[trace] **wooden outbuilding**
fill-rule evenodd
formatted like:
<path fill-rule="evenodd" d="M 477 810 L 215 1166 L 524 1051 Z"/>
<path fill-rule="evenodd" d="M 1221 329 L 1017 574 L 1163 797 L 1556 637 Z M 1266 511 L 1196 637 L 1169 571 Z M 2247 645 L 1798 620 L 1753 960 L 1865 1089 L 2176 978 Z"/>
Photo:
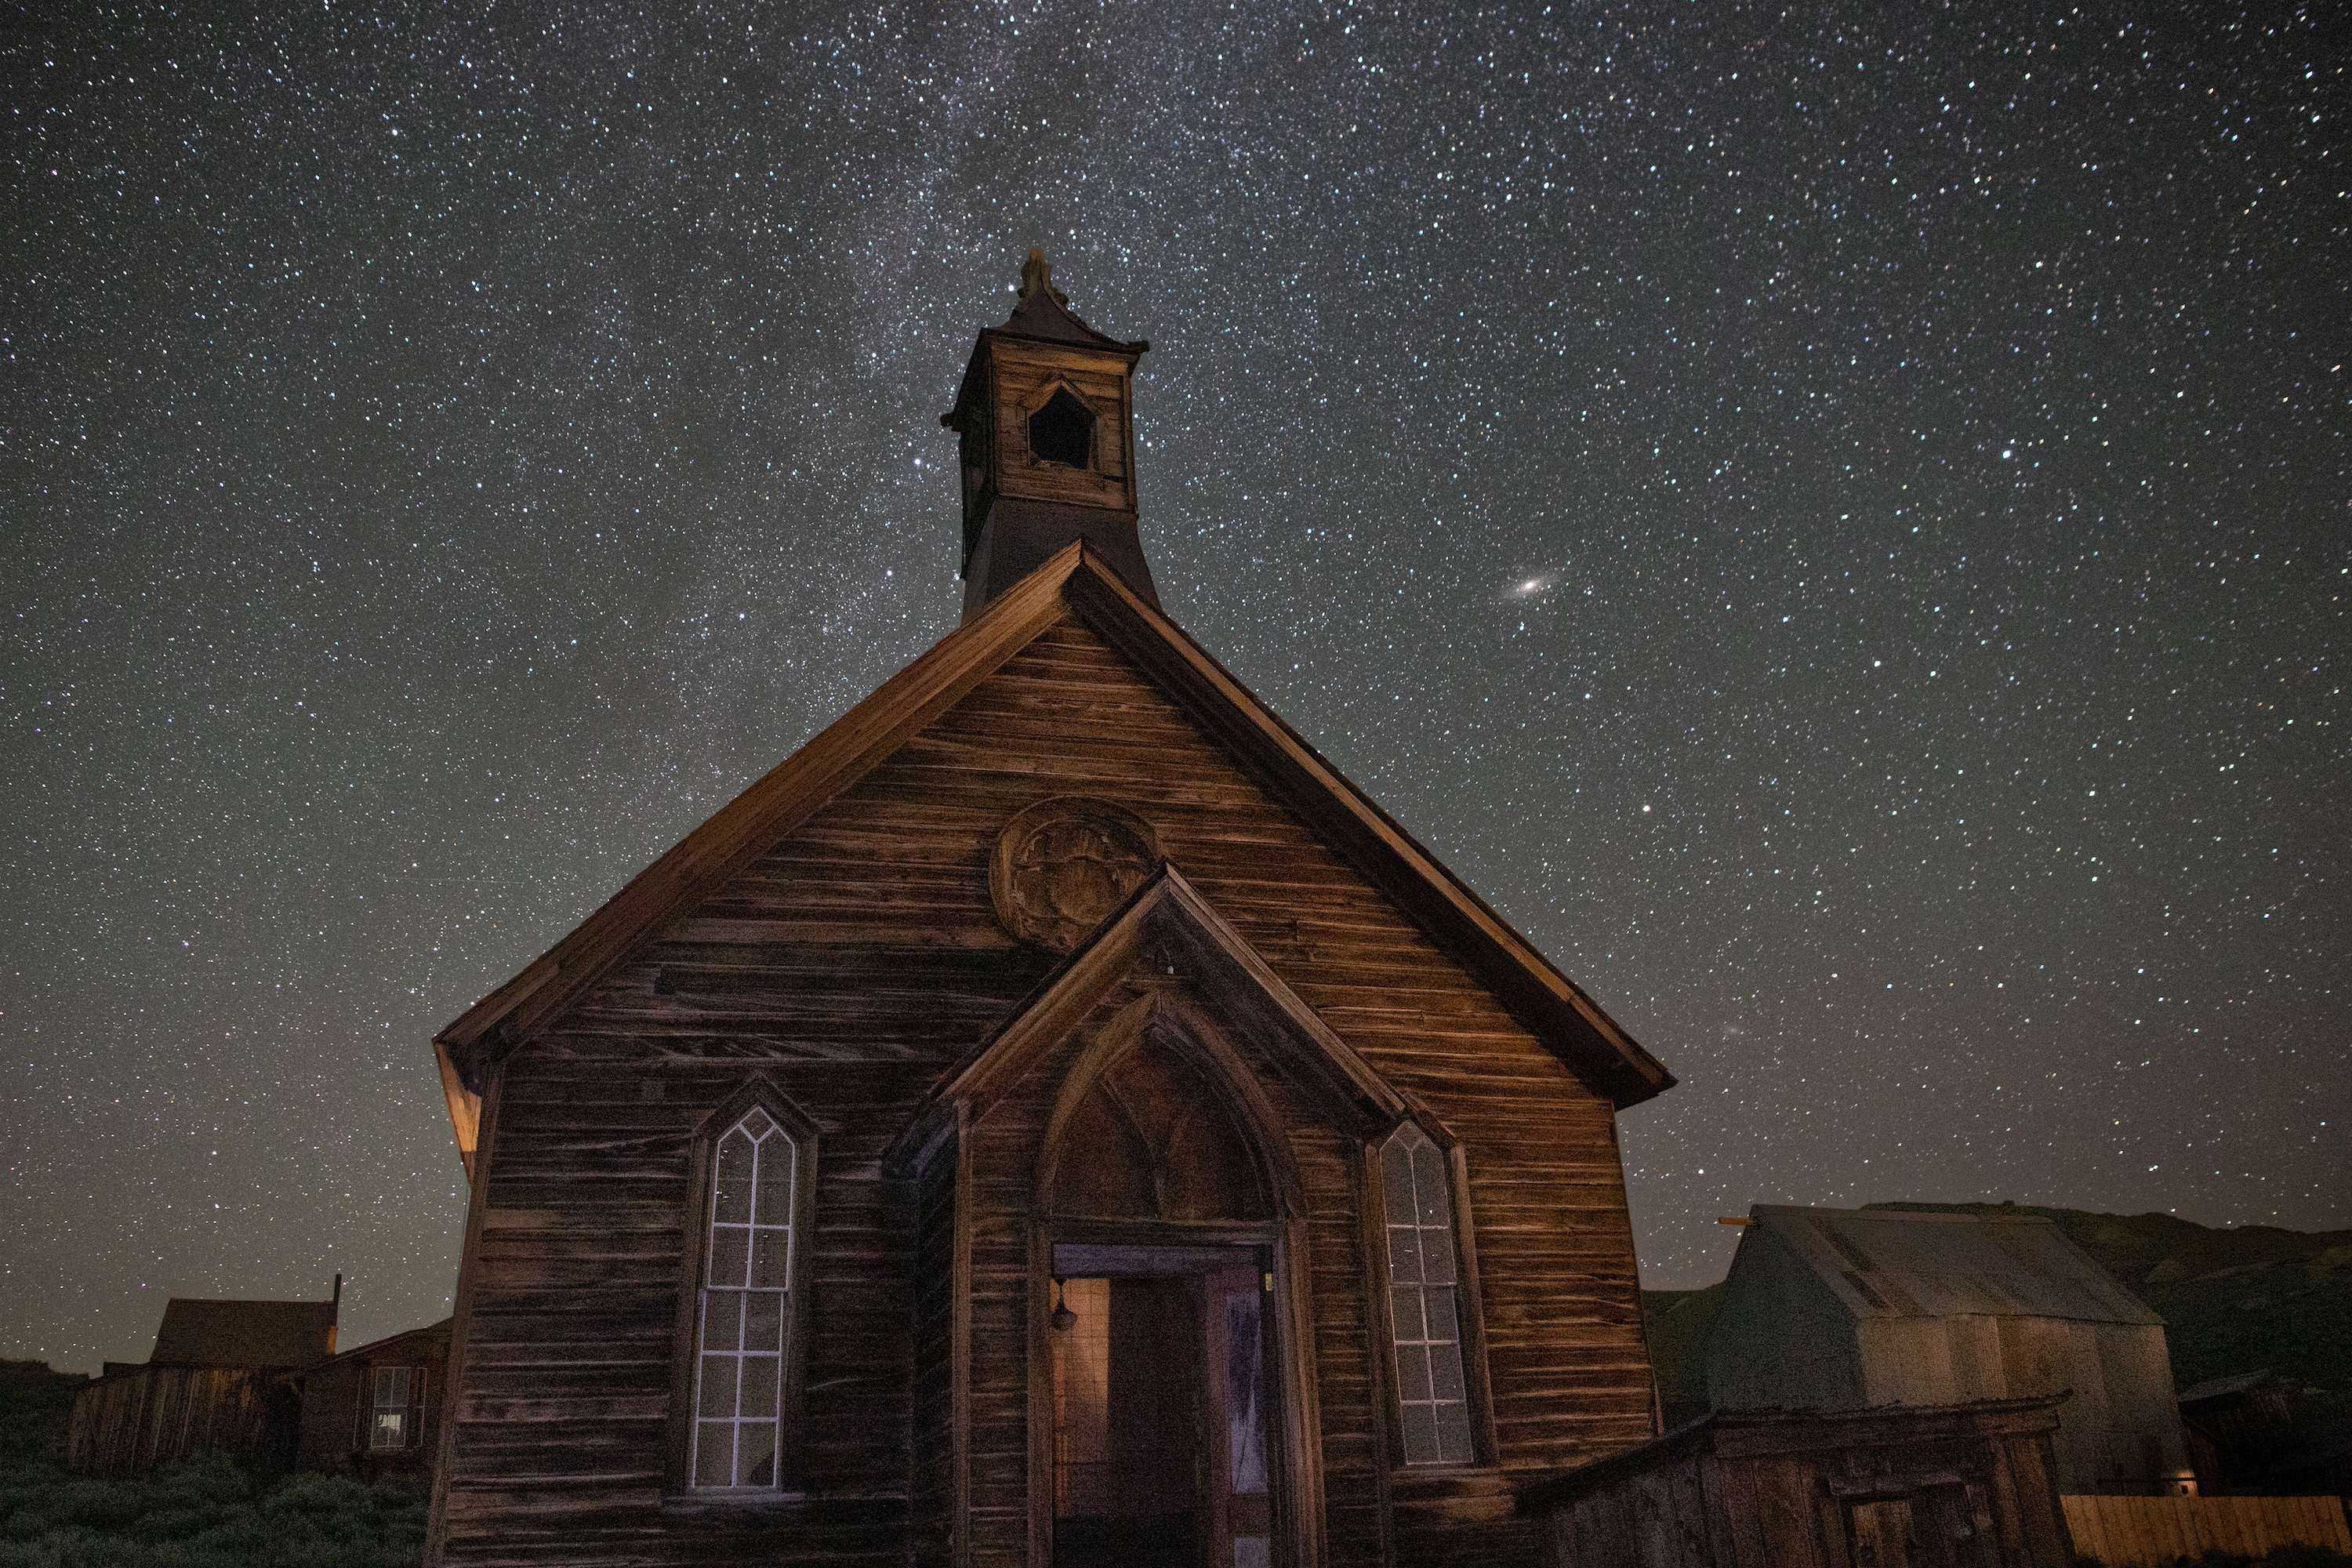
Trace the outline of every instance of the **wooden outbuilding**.
<path fill-rule="evenodd" d="M 2326 1495 L 2352 1498 L 2352 1397 L 2309 1388 L 2267 1371 L 2209 1380 L 2183 1392 L 2178 1404 L 2200 1493 L 2287 1496 Z"/>
<path fill-rule="evenodd" d="M 1634 1450 L 1521 1488 L 1520 1507 L 1543 1522 L 1551 1568 L 2073 1568 L 2074 1557 L 2057 1489 L 2052 1442 L 2058 1400 L 2039 1398 L 1843 1412 L 1717 1412 Z"/>
<path fill-rule="evenodd" d="M 331 1299 L 321 1302 L 170 1299 L 148 1363 L 106 1363 L 100 1377 L 79 1393 L 68 1429 L 66 1462 L 76 1471 L 105 1478 L 130 1475 L 212 1449 L 268 1469 L 290 1463 L 299 1415 L 299 1390 L 292 1378 L 334 1352 L 341 1286 L 339 1275 Z"/>
<path fill-rule="evenodd" d="M 430 1469 L 446 1405 L 446 1371 L 452 1321 L 445 1321 L 386 1337 L 334 1356 L 309 1370 L 300 1380 L 301 1418 L 296 1464 L 300 1468 L 373 1479 L 383 1474 L 425 1472 Z"/>
<path fill-rule="evenodd" d="M 2117 1284 L 2045 1216 L 1755 1205 L 1736 1253 L 1706 1351 L 1709 1401 L 1716 1409 L 1854 1409 L 1893 1405 L 1947 1405 L 1972 1400 L 2064 1395 L 2055 1443 L 2060 1491 L 2072 1494 L 2173 1495 L 2195 1489 L 2179 1420 L 2162 1320 Z"/>
<path fill-rule="evenodd" d="M 1160 610 L 1136 531 L 1131 376 L 1140 353 L 1080 322 L 1033 253 L 1012 321 L 982 335 L 948 422 L 962 437 L 965 623 L 641 874 L 562 943 L 442 1031 L 435 1045 L 472 1184 L 429 1550 L 434 1563 L 1216 1564 L 1535 1563 L 1542 1546 L 1514 1485 L 1653 1436 L 1653 1396 L 1614 1117 L 1673 1081 L 1626 1032 Z"/>

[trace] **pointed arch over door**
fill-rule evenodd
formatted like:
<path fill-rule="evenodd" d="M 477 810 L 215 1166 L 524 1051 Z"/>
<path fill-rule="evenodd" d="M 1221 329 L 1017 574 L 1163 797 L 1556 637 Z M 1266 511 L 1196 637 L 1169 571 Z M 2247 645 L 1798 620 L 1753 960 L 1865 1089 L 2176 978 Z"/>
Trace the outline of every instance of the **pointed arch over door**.
<path fill-rule="evenodd" d="M 1206 1020 L 1170 999 L 1153 994 L 1129 1005 L 1070 1072 L 1049 1127 L 1040 1189 L 1040 1212 L 1058 1218 L 1264 1223 L 1286 1211 L 1278 1194 L 1297 1189 L 1272 1110 L 1244 1068 L 1223 1047 Z"/>
<path fill-rule="evenodd" d="M 1136 1562 L 1146 1542 L 1177 1559 L 1303 1568 L 1318 1560 L 1321 1532 L 1321 1478 L 1299 1176 L 1276 1105 L 1217 1018 L 1172 987 L 1153 987 L 1107 1023 L 1066 1074 L 1042 1143 L 1032 1241 L 1031 1483 L 1033 1565 Z"/>

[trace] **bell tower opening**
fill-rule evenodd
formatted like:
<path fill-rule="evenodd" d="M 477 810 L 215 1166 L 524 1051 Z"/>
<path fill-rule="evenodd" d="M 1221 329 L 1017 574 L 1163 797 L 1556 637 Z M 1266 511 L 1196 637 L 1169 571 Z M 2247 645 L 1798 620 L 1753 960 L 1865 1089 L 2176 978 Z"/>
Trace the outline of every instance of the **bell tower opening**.
<path fill-rule="evenodd" d="M 1029 446 L 1033 454 L 1042 460 L 1078 468 L 1091 468 L 1095 421 L 1092 413 L 1065 386 L 1057 387 L 1050 399 L 1028 421 Z"/>

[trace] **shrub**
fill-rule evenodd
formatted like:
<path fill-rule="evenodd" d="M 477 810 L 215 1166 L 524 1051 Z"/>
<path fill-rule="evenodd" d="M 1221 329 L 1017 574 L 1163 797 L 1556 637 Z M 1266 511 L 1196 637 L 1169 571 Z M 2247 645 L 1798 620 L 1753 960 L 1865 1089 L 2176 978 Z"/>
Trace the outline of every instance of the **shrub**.
<path fill-rule="evenodd" d="M 223 1454 L 206 1454 L 139 1476 L 108 1481 L 73 1475 L 62 1466 L 63 1416 L 81 1380 L 12 1368 L 0 1380 L 0 1568 L 416 1568 L 422 1558 L 430 1486 L 423 1478 L 403 1477 L 368 1483 L 347 1478 L 299 1474 L 272 1483 L 257 1479 Z"/>

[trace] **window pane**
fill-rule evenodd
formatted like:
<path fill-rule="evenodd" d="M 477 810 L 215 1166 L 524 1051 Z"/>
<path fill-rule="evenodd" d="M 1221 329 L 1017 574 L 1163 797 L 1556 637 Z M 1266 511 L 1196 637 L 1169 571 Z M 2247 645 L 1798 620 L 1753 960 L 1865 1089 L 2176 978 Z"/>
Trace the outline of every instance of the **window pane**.
<path fill-rule="evenodd" d="M 1468 1463 L 1474 1457 L 1457 1303 L 1458 1262 L 1454 1248 L 1451 1165 L 1444 1152 L 1417 1127 L 1408 1122 L 1382 1150 L 1383 1194 L 1386 1200 L 1401 1434 L 1407 1464 Z"/>
<path fill-rule="evenodd" d="M 1413 1226 L 1391 1226 L 1388 1231 L 1391 1283 L 1397 1285 L 1417 1283 L 1423 1277 L 1419 1237 L 1421 1233 Z"/>
<path fill-rule="evenodd" d="M 1449 1288 L 1430 1288 L 1425 1296 L 1429 1339 L 1433 1342 L 1458 1341 L 1459 1335 L 1454 1307 L 1454 1292 Z"/>
<path fill-rule="evenodd" d="M 757 1222 L 764 1226 L 788 1226 L 792 1220 L 792 1204 L 795 1168 L 793 1147 L 791 1139 L 780 1133 L 762 1143 L 759 1151 L 760 1159 Z"/>
<path fill-rule="evenodd" d="M 374 1403 L 377 1410 L 404 1410 L 408 1402 L 407 1387 L 409 1368 L 386 1368 L 376 1369 L 375 1379 Z"/>
<path fill-rule="evenodd" d="M 1265 1493 L 1267 1488 L 1264 1427 L 1264 1365 L 1261 1299 L 1256 1291 L 1244 1289 L 1226 1297 L 1227 1355 L 1227 1443 L 1229 1460 L 1229 1490 L 1244 1495 Z"/>
<path fill-rule="evenodd" d="M 1402 1407 L 1402 1428 L 1405 1457 L 1407 1464 L 1438 1463 L 1441 1458 L 1433 1407 L 1426 1405 L 1410 1405 Z"/>
<path fill-rule="evenodd" d="M 1432 1372 L 1431 1396 L 1442 1402 L 1461 1403 L 1467 1398 L 1458 1346 L 1433 1346 L 1429 1353 Z"/>
<path fill-rule="evenodd" d="M 782 1349 L 783 1315 L 788 1297 L 785 1292 L 760 1291 L 745 1296 L 743 1347 L 748 1351 L 775 1352 Z"/>
<path fill-rule="evenodd" d="M 1400 1399 L 1409 1403 L 1425 1402 L 1431 1398 L 1431 1381 L 1427 1353 L 1421 1346 L 1399 1344 L 1395 1359 L 1398 1369 Z"/>
<path fill-rule="evenodd" d="M 775 1483 L 776 1423 L 745 1421 L 739 1426 L 736 1486 L 772 1487 Z"/>
<path fill-rule="evenodd" d="M 743 1132 L 755 1141 L 764 1137 L 774 1126 L 772 1121 L 761 1110 L 755 1108 L 749 1112 L 739 1125 Z"/>
<path fill-rule="evenodd" d="M 753 1246 L 750 1283 L 757 1289 L 781 1289 L 787 1284 L 791 1238 L 789 1230 L 761 1226 L 752 1231 Z"/>
<path fill-rule="evenodd" d="M 1432 1284 L 1452 1284 L 1455 1278 L 1455 1265 L 1452 1233 L 1449 1226 L 1423 1229 L 1419 1232 L 1422 1250 L 1422 1279 Z"/>
<path fill-rule="evenodd" d="M 1425 1226 L 1451 1226 L 1451 1217 L 1445 1157 L 1435 1145 L 1423 1140 L 1415 1149 L 1412 1159 L 1420 1223 Z"/>
<path fill-rule="evenodd" d="M 695 1484 L 699 1487 L 726 1487 L 733 1484 L 733 1449 L 734 1424 L 730 1421 L 700 1421 L 698 1426 Z"/>
<path fill-rule="evenodd" d="M 1381 1159 L 1384 1205 L 1391 1224 L 1410 1223 L 1416 1211 L 1412 1190 L 1412 1156 L 1400 1133 L 1384 1147 Z"/>
<path fill-rule="evenodd" d="M 743 1299 L 740 1292 L 723 1290 L 706 1290 L 704 1297 L 703 1348 L 713 1352 L 736 1350 L 740 1342 Z"/>
<path fill-rule="evenodd" d="M 716 1222 L 724 1224 L 747 1224 L 751 1221 L 751 1191 L 756 1160 L 752 1141 L 739 1131 L 729 1133 L 720 1142 L 714 1184 L 713 1215 Z"/>
<path fill-rule="evenodd" d="M 749 1245 L 749 1227 L 721 1226 L 713 1227 L 710 1258 L 706 1284 L 711 1289 L 741 1289 L 748 1281 Z"/>
<path fill-rule="evenodd" d="M 698 1405 L 700 1415 L 706 1417 L 728 1417 L 736 1414 L 738 1358 L 729 1355 L 705 1355 L 701 1361 L 701 1386 Z"/>
<path fill-rule="evenodd" d="M 1442 1462 L 1466 1463 L 1473 1458 L 1466 1404 L 1458 1400 L 1434 1405 L 1438 1434 L 1438 1456 Z"/>
<path fill-rule="evenodd" d="M 1422 1292 L 1418 1287 L 1397 1287 L 1391 1291 L 1396 1339 L 1399 1345 L 1422 1342 L 1425 1338 L 1422 1304 Z"/>
<path fill-rule="evenodd" d="M 772 1354 L 744 1357 L 741 1373 L 740 1414 L 747 1417 L 776 1417 L 780 1409 L 780 1358 Z"/>

